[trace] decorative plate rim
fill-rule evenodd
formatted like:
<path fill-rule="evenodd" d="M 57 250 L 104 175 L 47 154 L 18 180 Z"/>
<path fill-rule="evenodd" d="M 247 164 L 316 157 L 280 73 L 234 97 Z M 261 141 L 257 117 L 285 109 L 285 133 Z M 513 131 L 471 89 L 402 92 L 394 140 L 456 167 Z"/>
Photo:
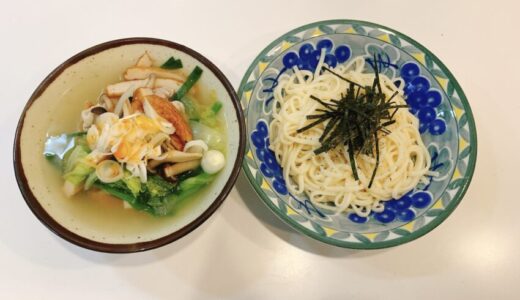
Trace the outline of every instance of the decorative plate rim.
<path fill-rule="evenodd" d="M 267 46 L 257 55 L 248 68 L 242 79 L 237 93 L 241 103 L 244 92 L 244 89 L 249 77 L 263 57 L 275 46 L 283 42 L 286 38 L 311 28 L 323 25 L 362 25 L 372 27 L 393 34 L 406 41 L 429 56 L 445 74 L 452 83 L 455 91 L 457 91 L 458 95 L 466 113 L 469 130 L 470 143 L 471 147 L 468 157 L 468 163 L 465 175 L 466 180 L 453 197 L 449 204 L 445 207 L 443 211 L 427 224 L 417 230 L 412 232 L 408 235 L 385 241 L 374 241 L 368 244 L 340 240 L 327 236 L 323 236 L 307 228 L 285 214 L 273 203 L 256 182 L 254 176 L 250 171 L 246 160 L 243 161 L 242 168 L 251 185 L 262 200 L 281 220 L 297 231 L 316 240 L 332 245 L 345 248 L 358 249 L 380 249 L 395 246 L 409 242 L 418 238 L 431 231 L 442 223 L 455 209 L 461 201 L 467 191 L 472 179 L 476 163 L 478 142 L 474 117 L 468 101 L 460 85 L 454 76 L 439 58 L 421 44 L 410 37 L 400 32 L 388 27 L 374 23 L 360 20 L 346 19 L 332 19 L 310 23 L 296 28 L 287 32 L 276 39 Z M 248 104 L 242 103 L 242 107 L 246 116 Z M 250 149 L 250 143 L 248 138 L 246 144 L 246 154 Z M 311 219 L 307 221 L 314 223 Z"/>
<path fill-rule="evenodd" d="M 94 251 L 110 253 L 127 253 L 140 252 L 157 248 L 178 240 L 197 228 L 209 218 L 221 205 L 231 191 L 238 177 L 240 170 L 240 166 L 243 160 L 246 146 L 246 130 L 245 120 L 239 99 L 231 83 L 218 67 L 200 53 L 184 45 L 169 40 L 147 37 L 130 37 L 121 39 L 112 40 L 95 45 L 79 52 L 62 63 L 49 73 L 36 88 L 25 105 L 17 125 L 13 146 L 13 161 L 16 180 L 21 193 L 27 205 L 40 222 L 56 235 L 73 244 Z M 164 46 L 185 53 L 197 60 L 212 72 L 223 86 L 230 99 L 238 121 L 239 137 L 239 143 L 237 151 L 237 158 L 234 163 L 229 177 L 222 187 L 222 189 L 213 202 L 198 216 L 192 221 L 181 228 L 164 236 L 149 241 L 132 243 L 110 243 L 94 241 L 73 232 L 66 228 L 57 221 L 46 211 L 30 188 L 25 173 L 21 158 L 21 149 L 20 140 L 27 111 L 48 87 L 55 80 L 67 69 L 85 58 L 99 53 L 106 50 L 133 44 L 146 44 Z"/>

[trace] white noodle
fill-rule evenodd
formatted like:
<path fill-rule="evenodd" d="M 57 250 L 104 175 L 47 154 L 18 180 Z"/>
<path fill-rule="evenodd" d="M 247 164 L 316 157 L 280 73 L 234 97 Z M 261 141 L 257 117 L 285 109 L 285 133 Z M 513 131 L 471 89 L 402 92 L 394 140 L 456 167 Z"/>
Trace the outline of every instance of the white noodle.
<path fill-rule="evenodd" d="M 367 188 L 376 162 L 374 157 L 360 154 L 355 157 L 360 181 L 355 181 L 350 165 L 347 150 L 341 146 L 316 156 L 313 151 L 320 146 L 319 139 L 327 123 L 326 121 L 300 134 L 295 131 L 313 121 L 305 119 L 307 115 L 320 114 L 315 110 L 324 106 L 309 98 L 311 94 L 329 104 L 332 99 L 340 99 L 347 89 L 347 83 L 328 72 L 316 72 L 314 78 L 309 71 L 296 70 L 293 75 L 282 78 L 274 92 L 273 119 L 270 125 L 270 145 L 283 169 L 283 174 L 290 192 L 296 194 L 305 192 L 317 207 L 330 209 L 338 213 L 352 210 L 361 216 L 368 216 L 371 211 L 381 212 L 384 208 L 381 202 L 395 198 L 399 198 L 415 187 L 420 182 L 424 182 L 425 175 L 430 167 L 430 156 L 420 136 L 418 119 L 406 109 L 399 109 L 393 118 L 396 122 L 386 127 L 391 133 L 387 135 L 379 134 L 380 162 L 371 189 Z M 337 66 L 334 71 L 344 77 L 365 86 L 371 86 L 374 78 L 374 73 L 363 73 L 364 61 L 361 57 L 345 65 Z M 403 91 L 395 86 L 391 79 L 384 75 L 380 75 L 381 89 L 388 99 L 395 91 L 399 91 L 392 101 L 396 104 L 406 104 L 403 95 Z M 321 59 L 316 70 L 320 70 L 323 63 Z"/>

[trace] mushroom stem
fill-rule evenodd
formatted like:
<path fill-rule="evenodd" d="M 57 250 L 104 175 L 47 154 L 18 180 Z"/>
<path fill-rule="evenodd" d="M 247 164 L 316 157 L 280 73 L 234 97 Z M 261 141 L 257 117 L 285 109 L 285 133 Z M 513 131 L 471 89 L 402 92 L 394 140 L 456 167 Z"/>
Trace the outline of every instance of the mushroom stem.
<path fill-rule="evenodd" d="M 192 170 L 200 166 L 200 160 L 192 160 L 190 161 L 182 162 L 171 165 L 164 168 L 164 173 L 166 177 L 170 177 L 183 173 L 187 171 Z"/>
<path fill-rule="evenodd" d="M 148 164 L 149 168 L 153 169 L 160 165 L 164 163 L 179 163 L 192 161 L 196 160 L 200 160 L 202 158 L 202 154 L 200 153 L 188 153 L 175 150 L 171 150 L 166 153 L 166 157 L 164 159 L 160 160 L 150 160 Z"/>

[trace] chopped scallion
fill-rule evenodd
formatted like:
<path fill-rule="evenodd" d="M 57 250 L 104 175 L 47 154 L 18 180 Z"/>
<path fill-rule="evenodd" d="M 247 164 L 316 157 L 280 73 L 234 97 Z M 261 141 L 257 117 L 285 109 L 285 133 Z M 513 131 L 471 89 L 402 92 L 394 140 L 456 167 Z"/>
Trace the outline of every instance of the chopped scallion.
<path fill-rule="evenodd" d="M 197 65 L 189 75 L 187 79 L 184 83 L 177 91 L 173 96 L 172 99 L 175 100 L 179 100 L 183 98 L 195 84 L 199 79 L 201 77 L 203 70 L 199 67 Z"/>
<path fill-rule="evenodd" d="M 161 68 L 166 69 L 179 69 L 183 67 L 182 61 L 179 59 L 175 59 L 172 55 L 166 62 L 161 65 Z"/>

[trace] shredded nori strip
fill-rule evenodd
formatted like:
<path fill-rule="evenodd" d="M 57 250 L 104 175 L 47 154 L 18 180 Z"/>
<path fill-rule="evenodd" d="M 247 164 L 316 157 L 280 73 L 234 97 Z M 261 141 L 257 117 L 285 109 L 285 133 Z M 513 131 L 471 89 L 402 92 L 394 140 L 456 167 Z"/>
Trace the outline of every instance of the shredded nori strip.
<path fill-rule="evenodd" d="M 391 134 L 387 127 L 397 122 L 393 119 L 399 108 L 407 108 L 407 105 L 399 105 L 391 101 L 398 93 L 397 91 L 387 99 L 381 88 L 377 56 L 374 55 L 372 67 L 373 67 L 375 76 L 371 86 L 365 86 L 347 79 L 328 68 L 324 67 L 322 69 L 349 83 L 345 94 L 342 94 L 340 99 L 333 99 L 328 103 L 312 95 L 309 97 L 324 107 L 315 110 L 321 114 L 308 115 L 307 119 L 314 121 L 303 127 L 298 129 L 297 133 L 303 132 L 321 123 L 328 121 L 319 139 L 321 146 L 314 150 L 315 155 L 326 152 L 340 145 L 347 145 L 349 158 L 354 179 L 359 181 L 355 158 L 357 154 L 363 154 L 375 157 L 376 162 L 367 188 L 371 188 L 380 162 L 380 153 L 378 132 L 380 131 L 385 134 Z"/>

